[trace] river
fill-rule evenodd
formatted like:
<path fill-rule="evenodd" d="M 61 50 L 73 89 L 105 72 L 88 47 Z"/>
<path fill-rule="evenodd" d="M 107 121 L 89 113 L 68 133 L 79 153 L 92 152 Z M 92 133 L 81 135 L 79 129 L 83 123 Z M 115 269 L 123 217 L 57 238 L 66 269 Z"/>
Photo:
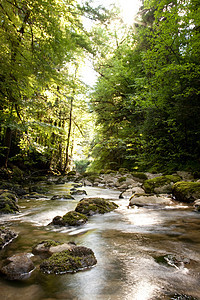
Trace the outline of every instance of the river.
<path fill-rule="evenodd" d="M 114 199 L 120 207 L 113 212 L 103 215 L 92 216 L 87 224 L 77 228 L 69 228 L 65 227 L 57 228 L 48 225 L 56 215 L 63 215 L 68 211 L 74 209 L 77 203 L 84 196 L 75 196 L 75 200 L 49 200 L 54 195 L 59 195 L 68 193 L 73 184 L 68 183 L 50 186 L 49 194 L 45 197 L 37 199 L 23 199 L 19 201 L 20 213 L 15 215 L 7 215 L 1 216 L 0 223 L 5 224 L 19 234 L 17 239 L 1 251 L 1 259 L 14 254 L 14 253 L 25 252 L 31 253 L 32 247 L 43 240 L 51 239 L 63 242 L 73 241 L 78 245 L 82 245 L 91 248 L 94 252 L 98 262 L 96 266 L 88 270 L 62 275 L 43 275 L 37 267 L 29 279 L 20 282 L 8 281 L 0 278 L 0 300 L 51 300 L 55 299 L 84 300 L 144 300 L 175 299 L 179 300 L 200 299 L 200 215 L 186 205 L 177 204 L 168 206 L 164 205 L 149 206 L 138 208 L 128 208 L 128 199 L 119 199 L 119 191 L 94 187 L 83 187 L 87 192 L 87 197 L 95 196 Z M 184 260 L 177 265 L 170 261 L 166 264 L 158 259 L 167 255 L 180 256 Z M 33 257 L 35 264 L 39 264 L 37 258 Z"/>

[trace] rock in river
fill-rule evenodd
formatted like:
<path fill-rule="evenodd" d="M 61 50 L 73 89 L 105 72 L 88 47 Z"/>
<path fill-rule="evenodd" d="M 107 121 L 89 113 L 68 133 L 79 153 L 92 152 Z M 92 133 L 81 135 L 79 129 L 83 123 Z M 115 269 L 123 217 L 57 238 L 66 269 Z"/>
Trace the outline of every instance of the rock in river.
<path fill-rule="evenodd" d="M 193 202 L 198 199 L 200 198 L 200 182 L 176 182 L 173 187 L 172 192 L 176 200 L 182 202 L 186 202 L 188 203 Z"/>
<path fill-rule="evenodd" d="M 97 262 L 96 258 L 93 252 L 90 248 L 88 248 L 81 246 L 75 246 L 68 250 L 53 254 L 51 257 L 43 261 L 40 266 L 40 270 L 44 273 L 51 274 L 63 274 L 69 272 L 75 272 L 94 266 Z"/>
<path fill-rule="evenodd" d="M 17 199 L 15 194 L 13 192 L 6 190 L 0 190 L 0 214 L 5 214 L 18 212 L 19 210 L 19 209 L 16 203 L 17 203 Z"/>
<path fill-rule="evenodd" d="M 31 273 L 34 269 L 34 265 L 31 259 L 29 254 L 21 253 L 11 256 L 10 257 L 3 261 L 3 264 L 0 269 L 0 273 L 4 276 L 9 280 L 22 280 L 26 279 L 30 277 Z"/>
<path fill-rule="evenodd" d="M 52 223 L 53 225 L 66 226 L 79 226 L 85 224 L 88 220 L 87 216 L 85 216 L 85 215 L 75 211 L 71 211 L 67 213 L 62 217 L 61 216 L 57 216 L 53 219 Z"/>
<path fill-rule="evenodd" d="M 85 215 L 90 216 L 96 214 L 103 214 L 114 210 L 119 206 L 113 202 L 103 198 L 85 198 L 81 200 L 80 200 L 75 209 L 75 211 Z"/>
<path fill-rule="evenodd" d="M 13 239 L 17 237 L 17 234 L 14 232 L 4 227 L 0 227 L 0 249 L 4 248 L 7 244 L 9 244 Z"/>
<path fill-rule="evenodd" d="M 72 242 L 62 244 L 62 243 L 57 241 L 51 240 L 45 240 L 33 247 L 32 252 L 34 255 L 38 255 L 42 258 L 49 258 L 52 254 L 57 253 L 59 253 L 63 251 L 69 250 L 76 246 L 75 243 L 70 243 Z"/>

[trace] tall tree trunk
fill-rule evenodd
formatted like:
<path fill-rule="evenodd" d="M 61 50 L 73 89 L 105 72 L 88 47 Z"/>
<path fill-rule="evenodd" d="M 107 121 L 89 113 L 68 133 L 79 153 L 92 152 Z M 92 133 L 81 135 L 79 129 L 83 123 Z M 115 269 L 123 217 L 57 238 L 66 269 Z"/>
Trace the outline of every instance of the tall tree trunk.
<path fill-rule="evenodd" d="M 72 126 L 72 121 L 73 105 L 73 97 L 71 97 L 70 100 L 70 111 L 69 118 L 68 133 L 67 139 L 66 152 L 65 164 L 64 169 L 64 173 L 66 172 L 69 160 L 69 151 L 70 141 Z"/>
<path fill-rule="evenodd" d="M 5 153 L 3 164 L 3 167 L 4 165 L 7 169 L 8 163 L 8 161 L 11 145 L 12 131 L 10 127 L 7 127 L 6 130 L 5 137 L 4 141 Z"/>

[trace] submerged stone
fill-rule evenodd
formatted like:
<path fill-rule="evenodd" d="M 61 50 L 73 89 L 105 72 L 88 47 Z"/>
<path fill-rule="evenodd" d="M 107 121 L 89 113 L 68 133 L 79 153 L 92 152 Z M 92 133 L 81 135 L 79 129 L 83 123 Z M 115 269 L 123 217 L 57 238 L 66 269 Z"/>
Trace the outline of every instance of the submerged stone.
<path fill-rule="evenodd" d="M 81 200 L 80 200 L 75 209 L 75 211 L 85 215 L 90 216 L 96 214 L 103 214 L 114 210 L 119 207 L 118 206 L 118 205 L 113 202 L 103 198 L 85 198 Z"/>
<path fill-rule="evenodd" d="M 155 258 L 155 259 L 157 262 L 158 263 L 165 264 L 169 266 L 174 267 L 178 269 L 184 266 L 185 265 L 190 263 L 190 260 L 187 258 L 179 256 L 179 255 L 168 254 L 166 255 L 160 256 Z"/>
<path fill-rule="evenodd" d="M 71 199 L 74 200 L 74 197 L 72 195 L 68 194 L 64 195 L 57 195 L 51 196 L 53 197 L 49 200 L 67 200 Z"/>
<path fill-rule="evenodd" d="M 97 262 L 96 258 L 93 251 L 89 248 L 88 248 L 81 246 L 77 246 L 73 248 L 72 249 L 53 254 L 50 258 L 43 261 L 40 266 L 40 270 L 44 273 L 49 274 L 63 274 L 69 272 L 75 272 L 94 266 Z"/>
<path fill-rule="evenodd" d="M 73 190 L 71 194 L 74 195 L 87 195 L 87 192 L 84 190 L 74 190 L 74 192 Z"/>
<path fill-rule="evenodd" d="M 200 182 L 176 182 L 173 187 L 172 192 L 176 200 L 182 202 L 186 202 L 188 203 L 193 202 L 198 199 L 200 198 Z"/>
<path fill-rule="evenodd" d="M 169 299 L 174 300 L 198 300 L 198 299 L 191 296 L 190 295 L 180 294 L 174 293 L 176 294 L 171 295 L 171 298 Z"/>
<path fill-rule="evenodd" d="M 0 230 L 0 249 L 4 248 L 5 246 L 11 242 L 12 242 L 13 239 L 17 237 L 17 234 L 14 232 L 4 227 L 1 227 Z"/>

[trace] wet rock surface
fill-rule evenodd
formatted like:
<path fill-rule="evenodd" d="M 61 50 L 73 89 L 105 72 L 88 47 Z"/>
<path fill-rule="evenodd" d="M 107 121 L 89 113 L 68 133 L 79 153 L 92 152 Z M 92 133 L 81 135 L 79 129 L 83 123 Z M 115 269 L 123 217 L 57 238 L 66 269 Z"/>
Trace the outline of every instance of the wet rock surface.
<path fill-rule="evenodd" d="M 74 197 L 72 195 L 68 194 L 66 195 L 56 195 L 52 196 L 50 200 L 67 200 L 71 199 L 74 200 Z"/>
<path fill-rule="evenodd" d="M 163 195 L 144 194 L 143 194 L 134 194 L 129 200 L 129 206 L 137 206 L 139 207 L 144 206 L 148 206 L 165 205 L 173 205 L 174 203 L 171 198 L 171 197 L 165 194 Z"/>
<path fill-rule="evenodd" d="M 17 237 L 17 233 L 16 233 L 13 231 L 4 227 L 0 227 L 0 249 L 2 249 L 14 239 Z"/>
<path fill-rule="evenodd" d="M 0 272 L 6 279 L 11 280 L 22 280 L 26 279 L 30 277 L 31 273 L 34 269 L 34 265 L 31 259 L 30 260 L 30 255 L 22 253 L 20 253 L 12 256 L 3 261 L 2 265 L 0 268 Z"/>

